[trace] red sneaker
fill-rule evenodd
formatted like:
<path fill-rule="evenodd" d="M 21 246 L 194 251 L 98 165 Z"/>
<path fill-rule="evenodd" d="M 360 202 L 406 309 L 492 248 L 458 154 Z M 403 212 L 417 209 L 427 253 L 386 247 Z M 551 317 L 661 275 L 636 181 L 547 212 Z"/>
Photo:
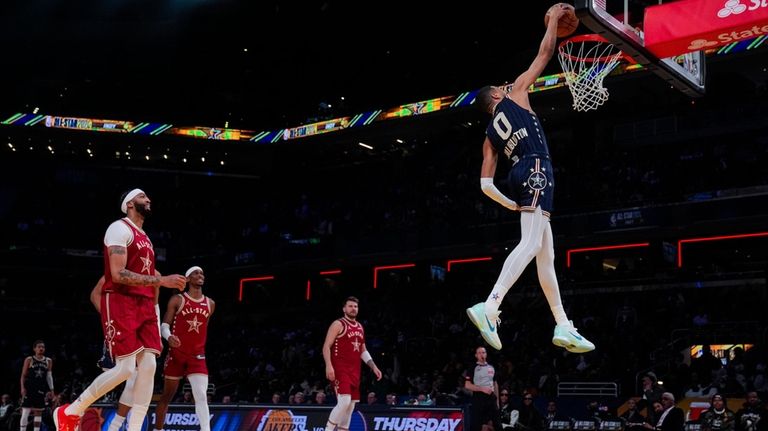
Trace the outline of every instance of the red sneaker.
<path fill-rule="evenodd" d="M 80 419 L 80 417 L 76 415 L 66 415 L 65 411 L 69 404 L 64 404 L 54 410 L 53 414 L 53 418 L 56 426 L 57 431 L 77 431 Z"/>

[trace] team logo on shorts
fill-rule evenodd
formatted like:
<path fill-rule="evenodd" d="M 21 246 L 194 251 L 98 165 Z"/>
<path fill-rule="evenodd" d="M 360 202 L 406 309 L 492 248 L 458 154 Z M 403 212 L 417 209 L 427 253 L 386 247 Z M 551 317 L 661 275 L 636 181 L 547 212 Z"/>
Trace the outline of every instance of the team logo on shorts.
<path fill-rule="evenodd" d="M 540 191 L 546 188 L 548 181 L 546 176 L 540 171 L 535 171 L 531 173 L 527 180 L 527 186 L 531 189 L 535 191 Z"/>

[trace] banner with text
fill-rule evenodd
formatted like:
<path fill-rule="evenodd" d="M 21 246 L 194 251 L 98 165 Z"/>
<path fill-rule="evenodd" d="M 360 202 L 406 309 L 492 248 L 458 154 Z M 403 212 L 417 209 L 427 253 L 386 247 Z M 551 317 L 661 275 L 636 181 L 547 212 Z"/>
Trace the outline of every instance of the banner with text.
<path fill-rule="evenodd" d="M 241 405 L 224 406 L 210 405 L 210 422 L 212 431 L 324 431 L 328 416 L 333 406 L 287 406 Z M 464 416 L 461 408 L 395 407 L 378 406 L 374 407 L 360 406 L 353 414 L 349 431 L 464 431 Z M 199 422 L 193 406 L 171 405 L 166 416 L 164 431 L 199 431 Z M 111 406 L 91 407 L 82 418 L 80 431 L 108 431 L 109 423 L 117 411 Z M 150 423 L 154 423 L 154 408 L 150 407 L 150 411 L 141 431 L 147 431 Z"/>
<path fill-rule="evenodd" d="M 768 34 L 768 0 L 684 0 L 651 6 L 645 9 L 644 27 L 645 47 L 659 58 L 666 58 L 688 52 L 714 48 Z"/>

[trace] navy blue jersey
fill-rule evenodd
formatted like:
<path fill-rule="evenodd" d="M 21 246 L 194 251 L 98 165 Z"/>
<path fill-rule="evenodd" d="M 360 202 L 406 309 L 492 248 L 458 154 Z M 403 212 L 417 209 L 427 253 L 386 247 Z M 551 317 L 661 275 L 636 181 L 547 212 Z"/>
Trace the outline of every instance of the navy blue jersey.
<path fill-rule="evenodd" d="M 44 358 L 43 360 L 39 360 L 32 356 L 32 360 L 28 368 L 24 385 L 27 393 L 22 402 L 22 407 L 35 408 L 45 408 L 45 393 L 49 390 L 46 377 L 48 370 L 48 358 Z"/>
<path fill-rule="evenodd" d="M 499 154 L 503 154 L 506 159 L 516 162 L 525 155 L 549 155 L 549 152 L 546 139 L 540 123 L 536 115 L 532 112 L 521 107 L 508 97 L 504 97 L 496 106 L 493 114 L 493 118 L 486 130 L 486 134 L 490 140 L 493 147 Z"/>

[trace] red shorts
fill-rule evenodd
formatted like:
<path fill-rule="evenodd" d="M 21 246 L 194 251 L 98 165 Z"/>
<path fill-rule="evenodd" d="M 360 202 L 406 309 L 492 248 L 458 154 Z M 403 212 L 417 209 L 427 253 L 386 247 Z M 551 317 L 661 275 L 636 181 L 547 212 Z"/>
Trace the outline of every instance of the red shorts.
<path fill-rule="evenodd" d="M 185 376 L 193 374 L 199 374 L 208 375 L 208 371 L 204 354 L 192 355 L 182 352 L 178 349 L 170 348 L 168 351 L 164 366 L 164 377 L 168 379 L 179 380 Z"/>
<path fill-rule="evenodd" d="M 334 384 L 336 395 L 350 395 L 352 401 L 360 401 L 360 378 L 359 365 L 356 373 L 351 366 L 340 366 L 334 365 L 334 368 L 336 380 L 333 382 Z"/>
<path fill-rule="evenodd" d="M 112 292 L 103 294 L 101 298 L 101 319 L 105 337 L 105 341 L 113 358 L 118 359 L 146 350 L 157 355 L 162 351 L 159 322 L 155 310 L 154 298 L 130 296 Z"/>

